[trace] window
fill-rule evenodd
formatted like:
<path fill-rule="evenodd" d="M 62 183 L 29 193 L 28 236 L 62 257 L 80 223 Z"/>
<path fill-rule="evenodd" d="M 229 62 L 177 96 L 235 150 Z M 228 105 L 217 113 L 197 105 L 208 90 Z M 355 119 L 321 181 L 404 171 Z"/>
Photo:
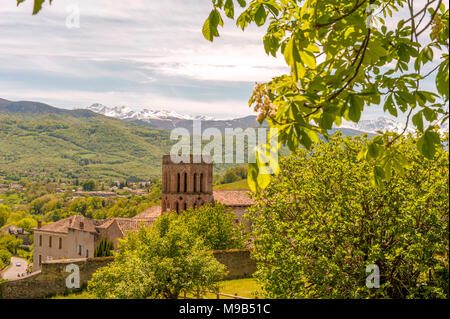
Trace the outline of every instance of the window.
<path fill-rule="evenodd" d="M 203 173 L 201 173 L 200 176 L 200 192 L 203 192 Z"/>
<path fill-rule="evenodd" d="M 90 257 L 89 256 L 89 251 L 87 248 L 86 253 L 86 258 Z"/>
<path fill-rule="evenodd" d="M 59 238 L 59 249 L 62 249 L 62 238 Z"/>
<path fill-rule="evenodd" d="M 42 246 L 42 235 L 40 235 L 39 238 L 39 246 Z"/>
<path fill-rule="evenodd" d="M 78 249 L 78 253 L 81 257 L 82 253 L 82 247 L 83 246 L 79 245 Z"/>
<path fill-rule="evenodd" d="M 186 194 L 187 190 L 187 173 L 184 173 L 184 191 Z"/>
<path fill-rule="evenodd" d="M 42 263 L 42 257 L 43 256 L 39 255 L 39 267 Z"/>
<path fill-rule="evenodd" d="M 177 173 L 177 191 L 179 194 L 180 190 L 180 173 Z"/>
<path fill-rule="evenodd" d="M 196 192 L 197 192 L 197 175 L 198 174 L 194 173 L 193 180 L 193 191 Z"/>
<path fill-rule="evenodd" d="M 176 211 L 178 215 L 179 213 L 179 204 L 180 203 L 176 202 Z"/>
<path fill-rule="evenodd" d="M 49 246 L 51 249 L 52 245 L 52 236 L 49 236 Z"/>

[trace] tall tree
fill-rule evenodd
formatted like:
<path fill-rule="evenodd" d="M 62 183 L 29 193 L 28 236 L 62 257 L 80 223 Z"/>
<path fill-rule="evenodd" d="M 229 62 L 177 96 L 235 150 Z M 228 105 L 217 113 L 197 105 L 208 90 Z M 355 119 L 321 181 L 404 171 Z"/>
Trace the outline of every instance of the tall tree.
<path fill-rule="evenodd" d="M 112 263 L 96 271 L 88 285 L 88 290 L 100 298 L 162 298 L 177 299 L 180 293 L 207 289 L 216 290 L 218 281 L 222 279 L 225 273 L 225 266 L 217 261 L 199 236 L 191 232 L 181 219 L 175 214 L 165 214 L 159 218 L 151 228 L 142 227 L 137 233 L 131 233 L 120 243 L 118 253 Z"/>
<path fill-rule="evenodd" d="M 414 141 L 401 138 L 395 146 L 412 165 L 400 175 L 391 170 L 392 176 L 379 187 L 373 186 L 367 173 L 370 165 L 366 161 L 358 160 L 358 152 L 368 142 L 362 138 L 343 138 L 333 135 L 328 143 L 321 142 L 309 152 L 301 150 L 281 162 L 281 172 L 265 190 L 256 196 L 256 205 L 250 209 L 255 232 L 254 257 L 259 265 L 256 276 L 261 282 L 268 297 L 283 298 L 448 298 L 449 272 L 448 254 L 449 250 L 449 149 L 438 148 L 435 160 L 428 160 L 421 155 L 414 146 Z M 374 273 L 376 266 L 379 270 L 380 286 L 369 288 L 366 284 L 369 275 Z"/>

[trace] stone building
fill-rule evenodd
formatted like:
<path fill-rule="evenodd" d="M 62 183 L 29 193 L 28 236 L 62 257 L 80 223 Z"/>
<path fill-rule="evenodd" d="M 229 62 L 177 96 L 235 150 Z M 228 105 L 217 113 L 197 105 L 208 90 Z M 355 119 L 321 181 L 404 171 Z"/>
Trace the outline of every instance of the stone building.
<path fill-rule="evenodd" d="M 162 193 L 162 212 L 175 211 L 178 213 L 191 207 L 198 207 L 213 202 L 213 165 L 210 157 L 192 155 L 184 158 L 182 162 L 178 163 L 174 163 L 169 155 L 163 156 L 162 173 L 163 178 Z"/>
<path fill-rule="evenodd" d="M 94 251 L 101 238 L 106 238 L 114 243 L 114 248 L 117 249 L 118 239 L 124 237 L 128 231 L 137 231 L 142 223 L 146 226 L 150 226 L 156 218 L 113 218 L 105 220 L 93 220 L 80 215 L 75 215 L 44 226 L 40 223 L 34 230 L 33 271 L 40 270 L 42 262 L 61 259 L 89 258 L 94 257 Z"/>

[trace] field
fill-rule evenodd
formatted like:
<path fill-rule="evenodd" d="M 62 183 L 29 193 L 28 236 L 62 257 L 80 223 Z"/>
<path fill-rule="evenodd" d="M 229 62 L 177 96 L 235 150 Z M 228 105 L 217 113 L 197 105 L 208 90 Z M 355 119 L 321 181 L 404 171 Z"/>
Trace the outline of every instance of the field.
<path fill-rule="evenodd" d="M 251 278 L 246 279 L 241 279 L 222 281 L 221 284 L 220 293 L 235 295 L 248 298 L 255 298 L 255 296 L 261 297 L 261 292 L 260 288 L 255 279 Z M 95 297 L 91 295 L 86 291 L 75 293 L 64 295 L 59 295 L 49 298 L 52 299 L 95 299 Z M 207 293 L 209 294 L 202 295 L 204 299 L 215 299 L 218 297 L 214 294 Z M 222 296 L 221 295 L 220 299 L 229 299 L 229 298 Z"/>

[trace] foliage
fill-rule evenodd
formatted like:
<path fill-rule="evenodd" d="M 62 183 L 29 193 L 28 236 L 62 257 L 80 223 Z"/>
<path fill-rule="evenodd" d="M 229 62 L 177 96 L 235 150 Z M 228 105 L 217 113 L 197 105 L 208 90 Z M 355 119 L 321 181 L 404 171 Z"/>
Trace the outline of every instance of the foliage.
<path fill-rule="evenodd" d="M 236 166 L 238 167 L 233 167 L 227 170 L 220 180 L 220 184 L 225 184 L 235 182 L 247 178 L 247 167 L 245 166 Z"/>
<path fill-rule="evenodd" d="M 119 249 L 114 261 L 107 266 L 96 271 L 88 285 L 88 291 L 99 298 L 178 298 L 180 293 L 200 289 L 217 289 L 217 283 L 223 276 L 225 267 L 216 261 L 199 236 L 191 232 L 185 224 L 175 214 L 163 214 L 150 229 L 143 227 L 136 233 L 129 233 L 125 239 L 119 243 Z"/>
<path fill-rule="evenodd" d="M 12 254 L 8 250 L 0 248 L 0 270 L 1 270 L 7 265 L 9 265 L 11 258 Z"/>
<path fill-rule="evenodd" d="M 94 191 L 96 189 L 96 185 L 94 180 L 87 180 L 82 183 L 82 189 L 85 191 Z"/>
<path fill-rule="evenodd" d="M 180 215 L 190 231 L 203 239 L 206 246 L 216 250 L 233 249 L 243 248 L 245 240 L 243 233 L 239 226 L 234 221 L 236 217 L 234 213 L 224 205 L 217 203 L 214 205 L 209 204 L 201 206 L 200 208 L 189 208 Z"/>
<path fill-rule="evenodd" d="M 25 217 L 17 222 L 15 225 L 16 226 L 20 228 L 22 228 L 26 231 L 31 233 L 32 229 L 37 227 L 37 220 L 31 217 Z"/>
<path fill-rule="evenodd" d="M 16 239 L 15 236 L 1 232 L 0 233 L 0 250 L 6 250 L 10 252 L 11 254 L 15 254 L 19 246 L 23 244 L 21 239 Z"/>
<path fill-rule="evenodd" d="M 104 257 L 111 256 L 113 255 L 114 247 L 114 243 L 111 241 L 105 238 L 101 238 L 97 246 L 94 251 L 94 257 Z"/>
<path fill-rule="evenodd" d="M 400 139 L 394 148 L 407 158 L 411 166 L 401 175 L 391 170 L 392 177 L 380 187 L 373 186 L 367 174 L 370 165 L 365 161 L 357 159 L 359 150 L 371 141 L 363 138 L 343 138 L 334 135 L 328 143 L 320 143 L 309 152 L 302 150 L 282 161 L 280 174 L 263 193 L 256 195 L 256 204 L 250 212 L 255 232 L 254 255 L 258 263 L 257 277 L 262 283 L 267 297 L 282 298 L 448 298 L 449 202 L 449 149 L 438 148 L 434 161 L 424 158 L 414 146 L 415 141 L 412 137 Z M 365 286 L 366 268 L 371 263 L 380 267 L 381 285 L 379 289 L 370 289 Z"/>
<path fill-rule="evenodd" d="M 0 147 L 2 151 L 0 155 L 0 178 L 19 181 L 24 178 L 46 184 L 62 182 L 73 185 L 79 180 L 95 179 L 97 181 L 127 180 L 132 181 L 143 181 L 160 175 L 161 159 L 164 154 L 168 153 L 173 142 L 169 137 L 169 131 L 159 130 L 135 123 L 130 123 L 98 115 L 83 117 L 68 114 L 62 115 L 49 113 L 32 115 L 11 113 L 4 113 L 0 111 Z M 34 191 L 40 192 L 39 188 Z"/>
<path fill-rule="evenodd" d="M 6 223 L 9 217 L 9 215 L 11 211 L 11 209 L 7 206 L 0 204 L 0 228 L 3 227 Z"/>
<path fill-rule="evenodd" d="M 237 2 L 244 10 L 236 19 L 236 25 L 244 30 L 253 22 L 258 26 L 268 25 L 263 41 L 265 52 L 275 57 L 281 52 L 292 73 L 276 77 L 267 83 L 257 84 L 249 103 L 259 113 L 259 121 L 267 120 L 271 127 L 278 129 L 277 135 L 280 144 L 274 146 L 264 145 L 257 152 L 257 162 L 249 165 L 249 186 L 254 190 L 266 187 L 270 181 L 270 175 L 263 172 L 268 162 L 274 172 L 278 172 L 277 159 L 273 157 L 280 145 L 286 145 L 293 151 L 301 145 L 309 150 L 318 142 L 320 133 L 326 136 L 334 124 L 339 126 L 343 120 L 358 122 L 367 106 L 383 104 L 383 110 L 398 118 L 400 111 L 408 116 L 406 125 L 412 125 L 421 133 L 416 147 L 425 158 L 432 159 L 439 144 L 439 137 L 427 123 L 443 123 L 448 120 L 449 80 L 449 57 L 448 52 L 449 24 L 449 12 L 443 1 L 428 0 L 420 6 L 408 0 L 380 0 L 376 1 L 360 0 L 343 1 L 295 0 L 238 0 Z M 377 151 L 364 152 L 364 157 L 372 162 L 372 182 L 378 185 L 393 167 L 397 172 L 403 169 L 403 165 L 393 165 L 399 160 L 388 150 L 406 130 L 400 133 L 373 141 L 366 147 Z M 203 35 L 210 41 L 219 36 L 218 27 L 224 24 L 221 12 L 231 19 L 235 18 L 235 0 L 212 0 L 213 8 L 203 27 Z M 423 90 L 424 83 L 430 75 L 434 77 L 435 91 Z M 434 57 L 435 51 L 440 57 Z"/>

